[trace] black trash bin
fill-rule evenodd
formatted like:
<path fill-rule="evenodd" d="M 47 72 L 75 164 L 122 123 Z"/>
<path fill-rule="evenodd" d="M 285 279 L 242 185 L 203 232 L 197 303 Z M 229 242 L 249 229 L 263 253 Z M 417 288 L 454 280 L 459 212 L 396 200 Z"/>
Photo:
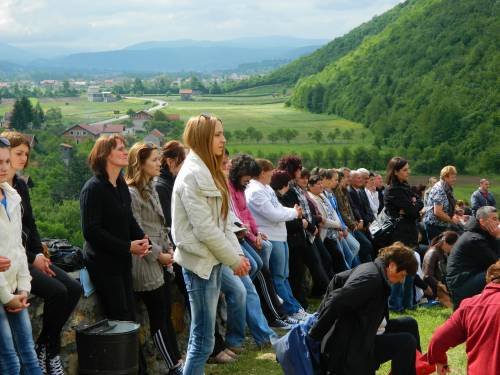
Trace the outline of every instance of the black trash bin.
<path fill-rule="evenodd" d="M 84 325 L 76 327 L 76 339 L 79 368 L 79 374 L 91 374 L 114 375 L 137 374 L 139 366 L 138 363 L 138 332 L 140 325 L 134 322 L 108 320 L 106 319 L 92 325 Z"/>

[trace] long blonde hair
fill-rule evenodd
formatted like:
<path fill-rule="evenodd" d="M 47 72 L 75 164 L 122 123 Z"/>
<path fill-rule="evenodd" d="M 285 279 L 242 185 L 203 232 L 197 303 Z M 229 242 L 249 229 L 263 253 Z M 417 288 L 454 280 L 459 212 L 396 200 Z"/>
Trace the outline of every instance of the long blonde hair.
<path fill-rule="evenodd" d="M 136 187 L 139 192 L 144 199 L 149 199 L 148 194 L 145 190 L 146 185 L 150 182 L 151 178 L 145 174 L 143 167 L 145 162 L 151 155 L 154 150 L 158 150 L 157 146 L 151 143 L 138 142 L 131 147 L 128 154 L 128 165 L 125 176 L 126 183 L 130 186 Z"/>
<path fill-rule="evenodd" d="M 225 220 L 229 210 L 229 192 L 225 175 L 222 170 L 222 163 L 223 155 L 218 156 L 214 155 L 212 145 L 216 126 L 218 122 L 222 125 L 222 121 L 215 116 L 207 115 L 199 115 L 191 118 L 187 121 L 183 135 L 184 144 L 192 150 L 198 155 L 208 168 L 211 174 L 216 186 L 221 193 L 222 197 L 222 215 Z"/>

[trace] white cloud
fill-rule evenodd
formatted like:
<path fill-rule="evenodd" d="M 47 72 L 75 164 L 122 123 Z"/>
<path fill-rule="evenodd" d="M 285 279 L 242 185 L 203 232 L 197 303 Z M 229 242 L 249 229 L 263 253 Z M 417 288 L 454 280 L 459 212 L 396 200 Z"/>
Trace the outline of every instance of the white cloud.
<path fill-rule="evenodd" d="M 359 24 L 368 20 L 376 14 L 380 14 L 402 0 L 231 0 L 134 0 L 0 0 L 0 41 L 22 46 L 54 44 L 76 48 L 96 50 L 101 49 L 119 48 L 142 41 L 183 39 L 218 40 L 242 37 L 277 35 L 330 39 L 343 34 Z"/>

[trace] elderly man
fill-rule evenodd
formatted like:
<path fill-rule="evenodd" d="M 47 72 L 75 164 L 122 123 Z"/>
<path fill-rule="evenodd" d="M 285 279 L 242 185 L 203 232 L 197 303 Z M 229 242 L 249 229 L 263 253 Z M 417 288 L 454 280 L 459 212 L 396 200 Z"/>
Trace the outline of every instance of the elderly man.
<path fill-rule="evenodd" d="M 496 202 L 493 193 L 489 192 L 489 188 L 490 184 L 488 180 L 484 178 L 480 180 L 480 185 L 478 189 L 472 193 L 471 198 L 471 207 L 474 214 L 475 214 L 477 210 L 481 207 L 486 206 L 491 206 L 496 207 Z"/>
<path fill-rule="evenodd" d="M 487 268 L 496 262 L 500 259 L 500 250 L 499 246 L 500 230 L 498 215 L 496 208 L 491 206 L 485 206 L 478 209 L 475 217 L 471 217 L 467 224 L 465 233 L 457 240 L 448 259 L 446 280 L 450 291 L 455 309 L 457 309 L 460 303 L 463 299 L 477 294 L 481 292 L 485 285 L 485 276 Z"/>

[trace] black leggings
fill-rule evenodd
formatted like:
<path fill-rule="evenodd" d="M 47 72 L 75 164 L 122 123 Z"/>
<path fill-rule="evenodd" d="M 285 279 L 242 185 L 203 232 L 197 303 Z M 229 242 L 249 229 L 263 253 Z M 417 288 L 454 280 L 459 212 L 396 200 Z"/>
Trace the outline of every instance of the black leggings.
<path fill-rule="evenodd" d="M 166 366 L 170 369 L 175 367 L 181 358 L 178 347 L 176 335 L 171 322 L 171 300 L 169 291 L 170 285 L 163 284 L 162 286 L 154 290 L 141 292 L 136 293 L 142 300 L 147 308 L 150 326 L 150 333 L 156 346 L 165 362 Z"/>
<path fill-rule="evenodd" d="M 377 366 L 387 361 L 391 360 L 391 371 L 392 375 L 415 375 L 415 370 L 416 350 L 421 350 L 420 345 L 420 337 L 417 322 L 412 317 L 404 317 L 396 319 L 390 319 L 387 324 L 384 334 L 375 336 L 375 358 Z"/>
<path fill-rule="evenodd" d="M 259 296 L 263 313 L 269 323 L 270 323 L 278 319 L 283 319 L 285 315 L 281 307 L 272 279 L 269 269 L 264 266 L 261 270 L 257 272 L 253 280 L 254 285 Z"/>
<path fill-rule="evenodd" d="M 32 288 L 31 292 L 44 300 L 43 321 L 43 326 L 37 341 L 38 344 L 46 345 L 49 355 L 52 356 L 59 354 L 60 348 L 60 340 L 62 328 L 70 316 L 77 304 L 82 293 L 82 288 L 79 282 L 68 276 L 66 272 L 54 265 L 50 266 L 51 270 L 55 273 L 54 277 L 49 276 L 31 265 L 29 267 L 32 278 L 31 284 Z"/>

